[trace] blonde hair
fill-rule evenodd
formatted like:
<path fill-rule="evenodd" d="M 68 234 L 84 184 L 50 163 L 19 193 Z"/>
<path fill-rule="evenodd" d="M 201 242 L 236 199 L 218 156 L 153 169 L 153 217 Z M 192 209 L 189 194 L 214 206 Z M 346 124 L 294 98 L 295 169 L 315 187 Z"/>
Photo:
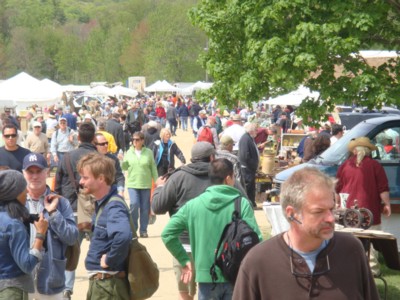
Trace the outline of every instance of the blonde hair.
<path fill-rule="evenodd" d="M 77 171 L 81 173 L 84 167 L 88 167 L 93 176 L 97 179 L 101 175 L 103 175 L 106 183 L 110 186 L 114 183 L 115 179 L 115 162 L 110 158 L 102 154 L 95 152 L 91 152 L 81 158 L 78 162 L 77 167 Z"/>
<path fill-rule="evenodd" d="M 356 156 L 356 166 L 359 167 L 361 163 L 365 156 L 369 156 L 371 155 L 371 151 L 368 147 L 362 146 L 356 146 L 355 149 L 357 153 Z"/>
<path fill-rule="evenodd" d="M 166 134 L 170 134 L 170 136 L 172 135 L 170 130 L 166 128 L 162 128 L 164 129 L 161 129 L 160 134 L 160 138 L 163 139 Z"/>

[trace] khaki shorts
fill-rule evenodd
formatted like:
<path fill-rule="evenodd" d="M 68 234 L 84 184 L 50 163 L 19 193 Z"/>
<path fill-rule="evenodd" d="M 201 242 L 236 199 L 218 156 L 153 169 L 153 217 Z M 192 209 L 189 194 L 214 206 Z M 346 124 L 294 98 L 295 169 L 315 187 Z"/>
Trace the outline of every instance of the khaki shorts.
<path fill-rule="evenodd" d="M 178 261 L 174 257 L 173 260 L 173 266 L 176 278 L 176 280 L 178 284 L 178 288 L 179 292 L 187 292 L 190 296 L 194 296 L 196 293 L 196 284 L 195 279 L 196 275 L 193 258 L 191 253 L 187 253 L 190 259 L 190 260 L 192 267 L 192 278 L 190 282 L 191 283 L 185 284 L 181 281 L 182 267 Z"/>

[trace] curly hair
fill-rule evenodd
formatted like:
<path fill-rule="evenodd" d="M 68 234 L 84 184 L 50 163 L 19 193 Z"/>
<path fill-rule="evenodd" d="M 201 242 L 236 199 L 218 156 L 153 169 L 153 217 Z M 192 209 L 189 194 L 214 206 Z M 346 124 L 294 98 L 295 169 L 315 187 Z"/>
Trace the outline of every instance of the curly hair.
<path fill-rule="evenodd" d="M 313 157 L 314 157 L 320 154 L 330 147 L 330 143 L 331 143 L 329 135 L 325 134 L 320 134 L 320 135 L 316 137 L 313 143 L 312 147 Z"/>

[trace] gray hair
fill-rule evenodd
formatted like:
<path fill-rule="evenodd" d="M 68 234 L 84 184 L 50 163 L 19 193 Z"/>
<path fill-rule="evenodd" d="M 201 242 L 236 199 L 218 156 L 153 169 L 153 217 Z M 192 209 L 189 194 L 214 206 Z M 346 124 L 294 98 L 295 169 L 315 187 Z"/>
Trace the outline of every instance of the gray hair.
<path fill-rule="evenodd" d="M 245 131 L 248 133 L 252 131 L 256 131 L 257 129 L 257 124 L 252 123 L 248 122 L 246 122 L 243 127 L 244 127 Z"/>
<path fill-rule="evenodd" d="M 313 190 L 317 190 L 324 186 L 332 190 L 332 196 L 334 192 L 336 180 L 316 168 L 312 167 L 306 167 L 295 172 L 283 183 L 280 196 L 280 200 L 282 207 L 283 213 L 286 218 L 286 207 L 290 205 L 297 211 L 301 210 L 306 200 L 308 193 Z"/>

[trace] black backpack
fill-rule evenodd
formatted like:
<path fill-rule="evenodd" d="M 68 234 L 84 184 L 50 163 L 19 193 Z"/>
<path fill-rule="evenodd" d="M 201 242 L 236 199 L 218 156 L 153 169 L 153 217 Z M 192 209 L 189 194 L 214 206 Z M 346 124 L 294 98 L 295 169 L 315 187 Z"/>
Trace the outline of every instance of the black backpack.
<path fill-rule="evenodd" d="M 241 262 L 249 250 L 254 246 L 260 242 L 259 238 L 257 234 L 245 221 L 241 219 L 241 205 L 242 197 L 240 196 L 235 199 L 235 209 L 232 215 L 232 222 L 226 225 L 222 233 L 215 252 L 214 262 L 210 269 L 210 275 L 214 284 L 218 278 L 214 267 L 218 266 L 221 270 L 223 275 L 230 283 L 234 284 L 236 280 Z M 220 252 L 221 245 L 223 245 L 222 249 Z"/>

